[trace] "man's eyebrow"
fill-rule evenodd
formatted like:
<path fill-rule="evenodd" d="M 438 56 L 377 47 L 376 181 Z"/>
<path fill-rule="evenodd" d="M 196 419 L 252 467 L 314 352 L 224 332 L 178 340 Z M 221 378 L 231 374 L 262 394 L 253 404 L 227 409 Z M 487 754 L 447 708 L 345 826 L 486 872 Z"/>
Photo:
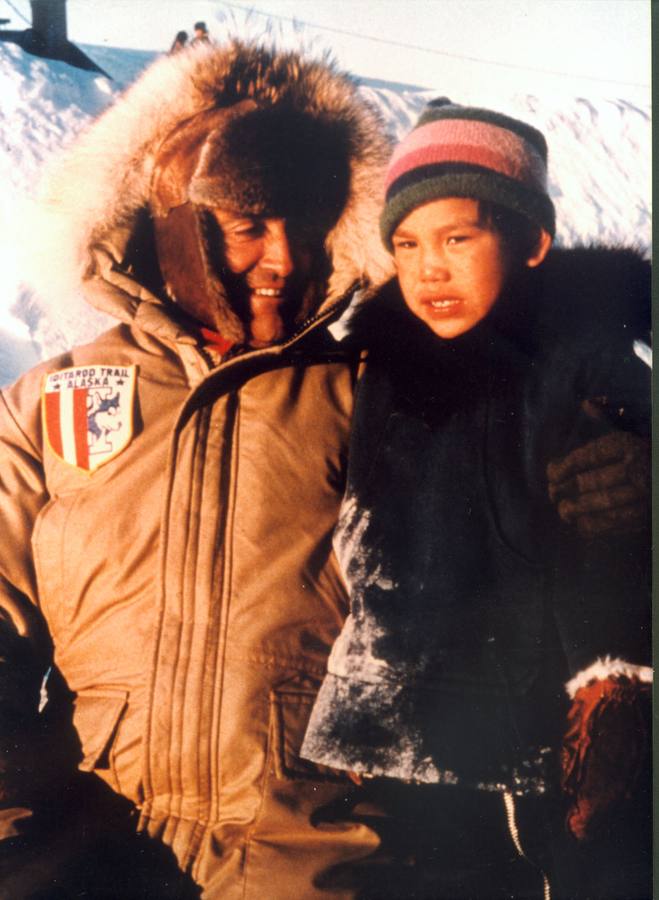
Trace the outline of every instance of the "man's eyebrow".
<path fill-rule="evenodd" d="M 225 218 L 231 222 L 254 221 L 260 217 L 246 212 L 227 210 L 221 207 L 208 205 L 210 206 L 204 207 L 217 218 L 227 217 Z"/>
<path fill-rule="evenodd" d="M 222 227 L 235 228 L 246 227 L 244 226 L 253 227 L 259 223 L 260 219 L 247 216 L 245 217 L 238 217 L 226 222 L 220 222 Z"/>

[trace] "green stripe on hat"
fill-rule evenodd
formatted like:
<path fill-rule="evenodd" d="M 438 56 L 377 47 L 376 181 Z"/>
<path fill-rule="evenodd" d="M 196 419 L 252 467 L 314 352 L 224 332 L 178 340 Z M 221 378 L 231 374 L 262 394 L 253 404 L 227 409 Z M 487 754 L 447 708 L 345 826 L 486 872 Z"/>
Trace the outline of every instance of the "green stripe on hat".
<path fill-rule="evenodd" d="M 421 177 L 397 191 L 395 182 L 382 213 L 380 222 L 381 236 L 384 244 L 391 252 L 393 233 L 406 216 L 416 208 L 436 199 L 456 197 L 492 202 L 513 210 L 541 226 L 553 237 L 555 233 L 555 211 L 551 200 L 548 195 L 529 190 L 521 183 L 501 174 L 490 171 L 458 171 L 452 171 Z"/>

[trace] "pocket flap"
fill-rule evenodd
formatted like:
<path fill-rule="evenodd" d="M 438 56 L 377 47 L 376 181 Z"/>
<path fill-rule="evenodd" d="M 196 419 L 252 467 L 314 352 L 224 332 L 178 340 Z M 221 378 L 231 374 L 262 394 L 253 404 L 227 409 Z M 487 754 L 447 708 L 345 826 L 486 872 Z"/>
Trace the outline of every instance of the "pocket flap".
<path fill-rule="evenodd" d="M 299 753 L 315 698 L 315 693 L 287 691 L 273 691 L 270 696 L 271 702 L 271 731 L 275 777 L 286 780 L 301 778 L 308 778 L 342 782 L 348 780 L 346 773 L 301 758 Z"/>
<path fill-rule="evenodd" d="M 117 690 L 85 691 L 78 694 L 75 699 L 74 724 L 79 736 L 82 747 L 83 759 L 79 767 L 82 771 L 91 771 L 95 768 L 106 768 L 108 763 L 102 757 L 109 746 L 128 701 L 128 692 Z"/>

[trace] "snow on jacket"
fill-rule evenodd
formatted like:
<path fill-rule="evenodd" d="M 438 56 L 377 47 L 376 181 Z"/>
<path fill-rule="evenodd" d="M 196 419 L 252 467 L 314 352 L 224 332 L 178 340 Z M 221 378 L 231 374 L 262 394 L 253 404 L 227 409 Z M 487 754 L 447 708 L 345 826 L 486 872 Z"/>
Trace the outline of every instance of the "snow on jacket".
<path fill-rule="evenodd" d="M 311 825 L 312 811 L 338 791 L 337 780 L 297 757 L 310 705 L 348 606 L 345 590 L 330 543 L 342 495 L 357 359 L 339 348 L 325 328 L 356 282 L 380 279 L 385 270 L 376 227 L 381 168 L 389 149 L 378 117 L 359 99 L 354 86 L 322 64 L 302 63 L 295 54 L 268 55 L 238 44 L 225 48 L 203 47 L 159 61 L 83 137 L 51 177 L 44 228 L 37 240 L 52 267 L 39 286 L 48 303 L 47 282 L 69 316 L 79 282 L 88 301 L 121 323 L 97 339 L 39 366 L 2 394 L 0 418 L 0 608 L 0 698 L 14 738 L 0 781 L 4 805 L 30 806 L 30 785 L 46 761 L 26 766 L 28 739 L 20 743 L 22 709 L 36 710 L 41 680 L 52 662 L 74 696 L 73 725 L 82 771 L 93 772 L 140 811 L 140 827 L 165 842 L 208 897 L 315 897 L 314 877 L 332 863 L 367 851 L 375 842 L 368 829 L 347 828 L 344 834 L 319 831 Z M 171 305 L 139 280 L 125 262 L 126 248 L 140 242 L 154 156 L 162 140 L 179 122 L 229 96 L 277 97 L 293 85 L 298 102 L 343 116 L 353 134 L 350 191 L 344 212 L 325 243 L 333 266 L 324 303 L 315 318 L 284 343 L 219 360 L 171 315 Z M 87 442 L 78 417 L 84 415 L 96 442 Z M 52 717 L 57 702 L 53 690 L 43 713 Z M 91 448 L 100 452 L 101 465 L 83 455 Z"/>
<path fill-rule="evenodd" d="M 351 596 L 351 613 L 335 645 L 303 745 L 303 757 L 338 768 L 423 782 L 542 794 L 550 785 L 565 719 L 567 679 L 608 654 L 641 665 L 649 664 L 648 534 L 588 542 L 562 526 L 547 497 L 546 463 L 610 428 L 585 416 L 580 401 L 604 397 L 619 426 L 644 434 L 649 432 L 649 370 L 634 352 L 634 339 L 648 341 L 649 267 L 631 252 L 580 249 L 552 252 L 541 269 L 531 272 L 474 330 L 452 341 L 442 341 L 408 312 L 394 282 L 357 315 L 354 332 L 370 348 L 366 370 L 359 387 L 350 445 L 348 485 L 334 544 Z"/>

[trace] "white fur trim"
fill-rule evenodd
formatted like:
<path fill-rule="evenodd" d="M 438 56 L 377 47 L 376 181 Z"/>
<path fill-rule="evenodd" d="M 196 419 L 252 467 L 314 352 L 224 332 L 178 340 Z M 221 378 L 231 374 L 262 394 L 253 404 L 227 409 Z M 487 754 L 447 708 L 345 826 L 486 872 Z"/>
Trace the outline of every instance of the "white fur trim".
<path fill-rule="evenodd" d="M 651 667 L 632 664 L 618 658 L 613 659 L 609 656 L 598 659 L 591 665 L 578 673 L 566 684 L 566 691 L 572 700 L 579 689 L 596 680 L 603 680 L 612 676 L 624 676 L 628 678 L 637 678 L 640 682 L 652 683 L 653 677 L 653 671 Z"/>
<path fill-rule="evenodd" d="M 639 339 L 636 339 L 633 344 L 633 348 L 634 352 L 641 361 L 646 364 L 651 371 L 652 369 L 652 350 L 647 343 Z"/>

